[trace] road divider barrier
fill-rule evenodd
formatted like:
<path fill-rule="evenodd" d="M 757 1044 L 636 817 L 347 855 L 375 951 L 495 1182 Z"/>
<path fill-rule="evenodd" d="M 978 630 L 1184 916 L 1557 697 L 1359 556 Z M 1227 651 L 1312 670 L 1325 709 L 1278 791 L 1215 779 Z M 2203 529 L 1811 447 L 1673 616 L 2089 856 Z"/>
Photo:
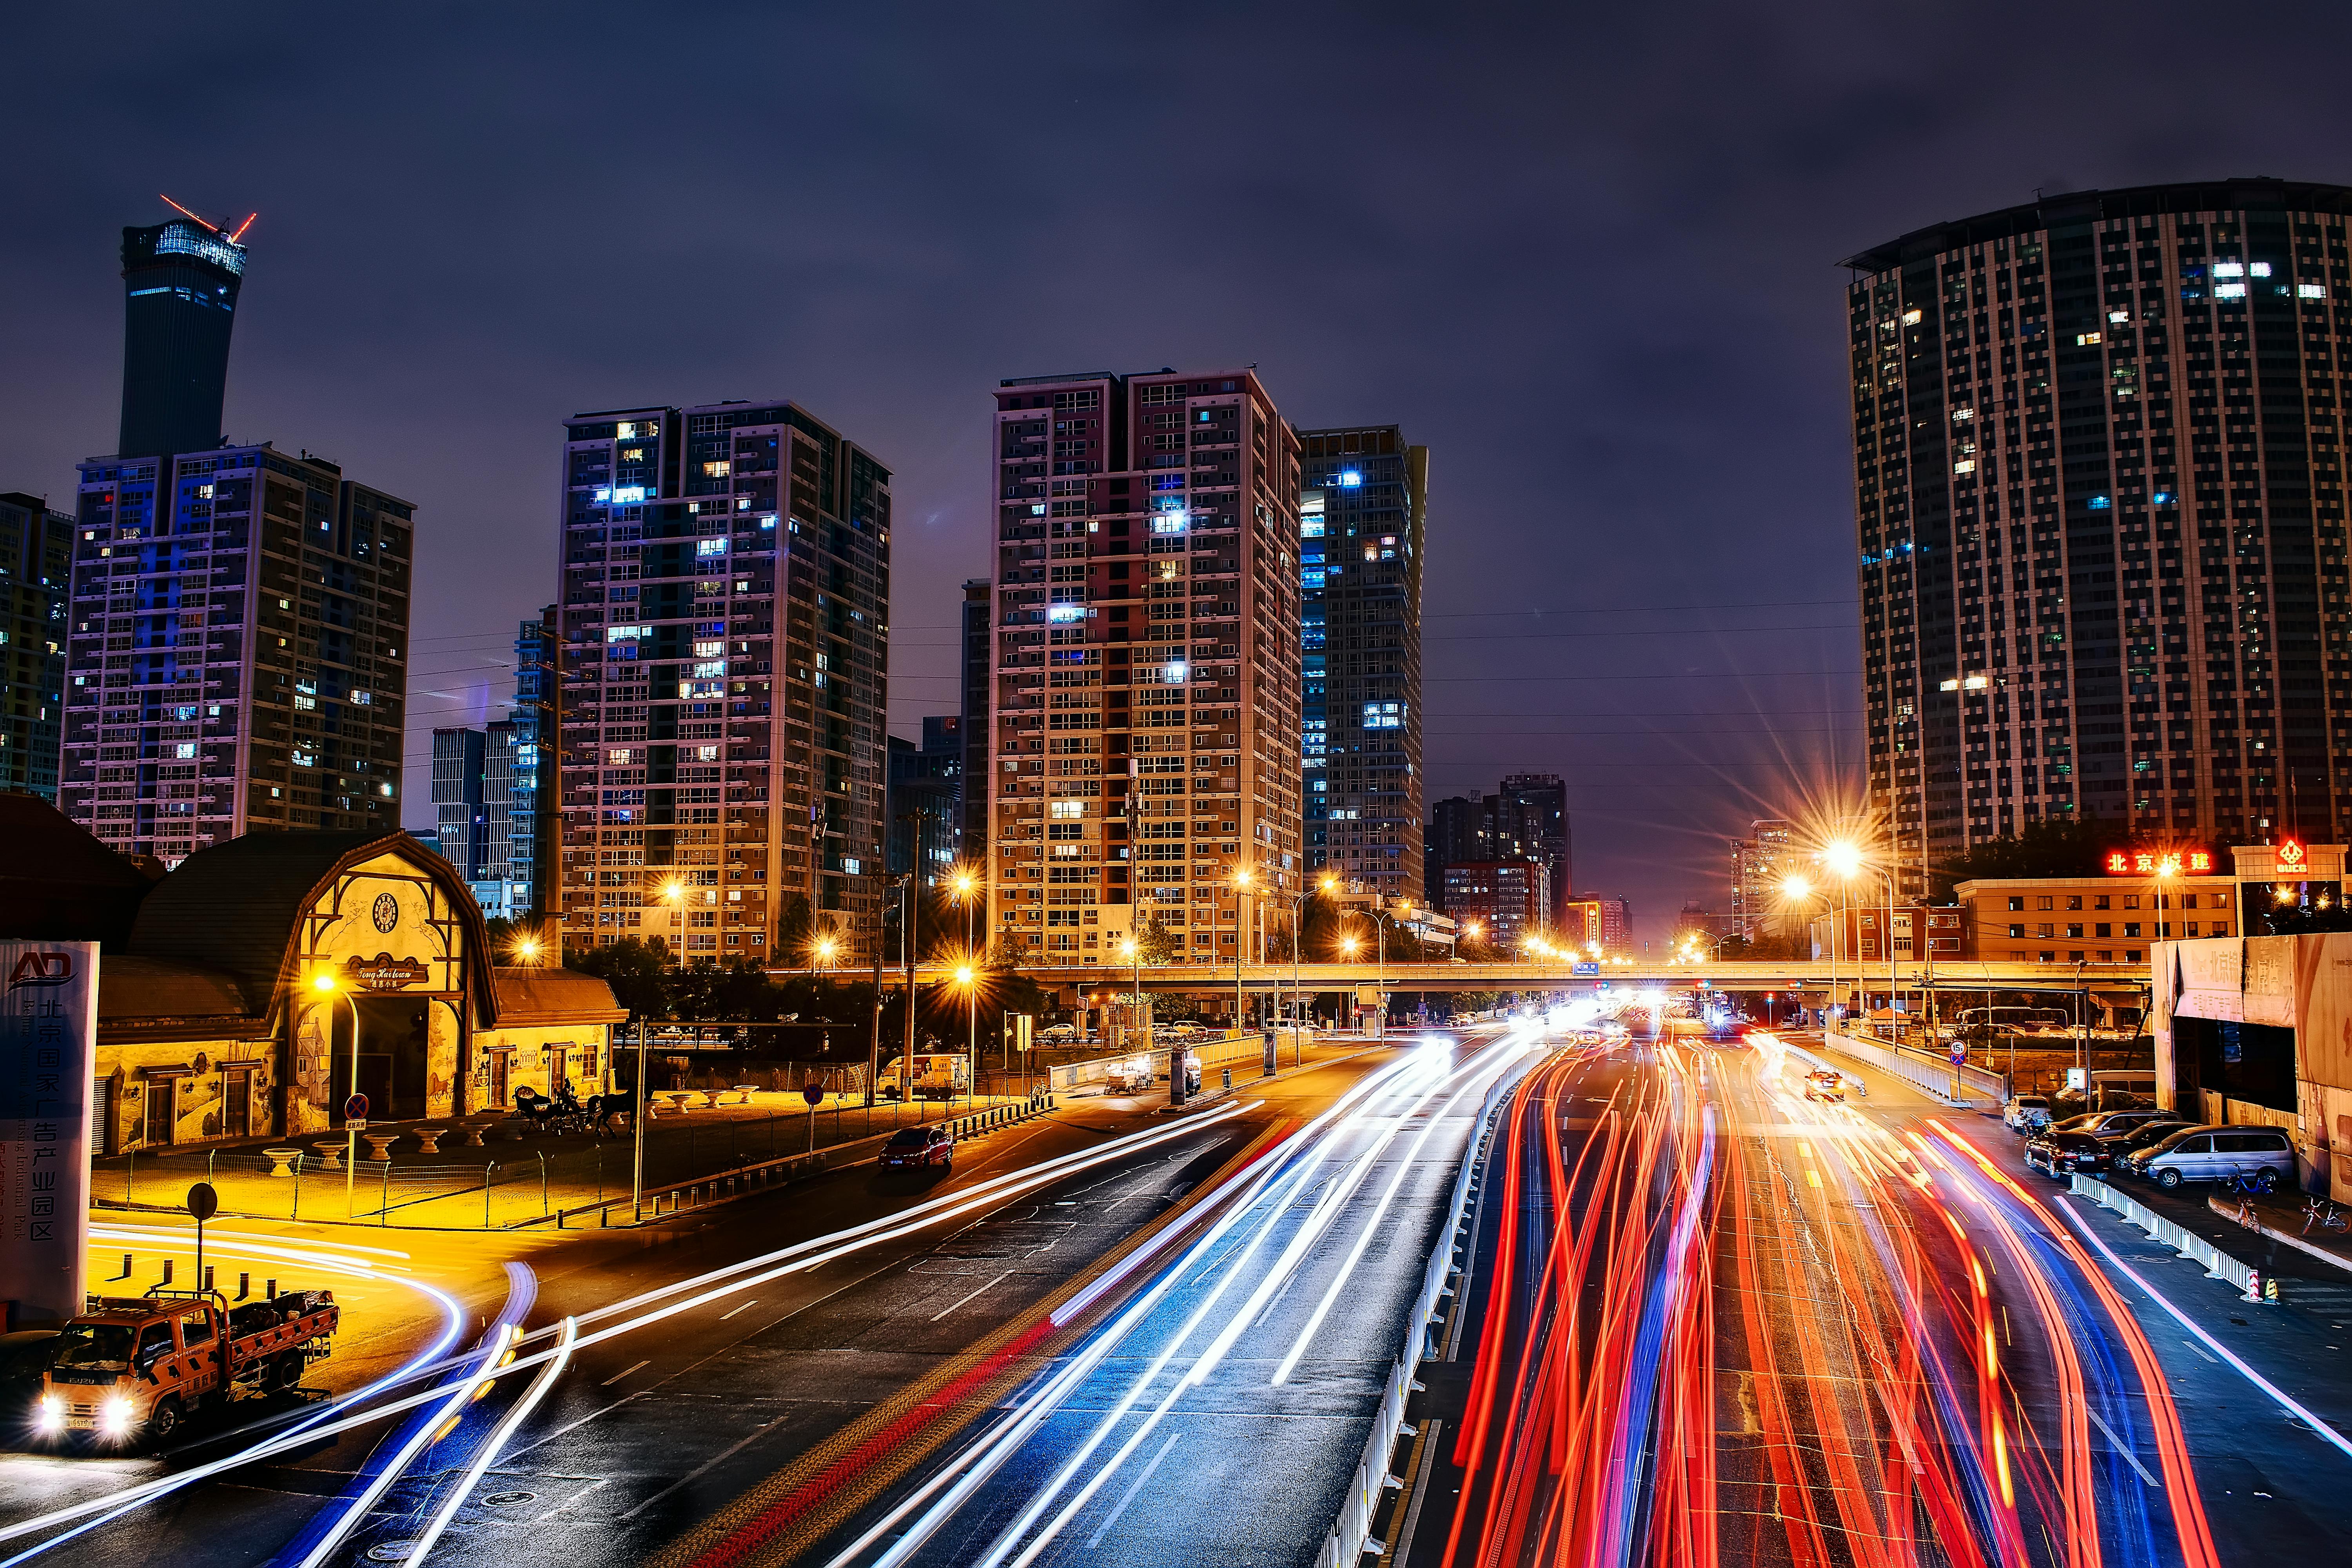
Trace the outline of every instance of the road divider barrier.
<path fill-rule="evenodd" d="M 1384 1489 L 1391 1483 L 1391 1456 L 1404 1427 L 1405 1408 L 1411 1394 L 1423 1387 L 1414 1375 L 1419 1363 L 1436 1354 L 1432 1332 L 1444 1322 L 1437 1306 L 1450 1292 L 1457 1268 L 1454 1256 L 1468 1220 L 1476 1174 L 1491 1148 L 1496 1117 L 1520 1078 L 1536 1063 L 1530 1056 L 1516 1064 L 1491 1086 L 1478 1112 L 1419 1293 L 1409 1313 L 1402 1348 L 1389 1374 L 1372 1429 L 1338 1517 L 1316 1561 L 1317 1568 L 1351 1568 L 1367 1552 L 1386 1551 L 1369 1535 Z"/>
<path fill-rule="evenodd" d="M 2122 1215 L 2154 1239 L 2205 1268 L 2209 1277 L 2232 1284 L 2242 1296 L 2261 1297 L 2259 1270 L 2216 1248 L 2210 1242 L 2157 1213 L 2104 1182 L 2080 1173 L 2073 1173 L 2071 1191 Z"/>
<path fill-rule="evenodd" d="M 1901 1079 L 1950 1104 L 1956 1072 L 1962 1090 L 1985 1096 L 1998 1104 L 2008 1100 L 2008 1081 L 2003 1076 L 1967 1066 L 1956 1067 L 1861 1037 L 1831 1033 L 1824 1036 L 1824 1047 L 1853 1058 Z"/>

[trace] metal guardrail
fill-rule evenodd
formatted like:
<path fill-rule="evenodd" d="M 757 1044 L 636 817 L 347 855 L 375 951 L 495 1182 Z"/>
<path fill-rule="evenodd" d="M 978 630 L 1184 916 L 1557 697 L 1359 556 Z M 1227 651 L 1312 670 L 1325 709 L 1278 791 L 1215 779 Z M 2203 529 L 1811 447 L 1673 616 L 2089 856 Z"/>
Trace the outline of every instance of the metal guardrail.
<path fill-rule="evenodd" d="M 2071 1190 L 2122 1215 L 2158 1241 L 2206 1268 L 2209 1277 L 2233 1284 L 2242 1297 L 2259 1281 L 2259 1271 L 2215 1247 L 2211 1243 L 2158 1214 L 2105 1183 L 2079 1173 L 2073 1173 Z"/>
<path fill-rule="evenodd" d="M 1446 1216 L 1409 1317 L 1403 1345 L 1391 1371 L 1368 1442 L 1335 1523 L 1316 1560 L 1318 1568 L 1349 1568 L 1370 1546 L 1369 1534 L 1384 1489 L 1396 1482 L 1390 1470 L 1390 1458 L 1403 1426 L 1404 1409 L 1411 1394 L 1423 1387 L 1413 1377 L 1414 1367 L 1432 1353 L 1426 1331 L 1438 1321 L 1437 1303 L 1451 1291 L 1450 1280 L 1455 1272 L 1452 1254 L 1462 1227 L 1467 1219 L 1474 1173 L 1485 1161 L 1492 1140 L 1494 1117 L 1517 1081 L 1535 1063 L 1531 1058 L 1500 1079 L 1489 1089 L 1459 1169 Z"/>
<path fill-rule="evenodd" d="M 1937 1058 L 1918 1056 L 1875 1040 L 1849 1035 L 1830 1033 L 1824 1036 L 1825 1047 L 1843 1052 L 1899 1078 L 1948 1102 L 1955 1069 L 1948 1061 L 1939 1063 Z M 2008 1082 L 2003 1076 L 1964 1066 L 1957 1069 L 1962 1087 L 2005 1104 L 2008 1098 Z"/>

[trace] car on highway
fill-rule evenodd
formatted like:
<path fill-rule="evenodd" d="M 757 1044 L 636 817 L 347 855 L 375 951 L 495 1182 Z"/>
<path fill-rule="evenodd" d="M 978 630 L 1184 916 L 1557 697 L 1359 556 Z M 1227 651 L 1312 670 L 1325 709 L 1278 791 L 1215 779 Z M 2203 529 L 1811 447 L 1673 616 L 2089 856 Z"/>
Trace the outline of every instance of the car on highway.
<path fill-rule="evenodd" d="M 1048 1026 L 1035 1034 L 1035 1043 L 1055 1045 L 1062 1045 L 1075 1042 L 1078 1037 L 1075 1026 L 1068 1024 L 1060 1024 Z"/>
<path fill-rule="evenodd" d="M 884 1146 L 877 1162 L 882 1169 L 930 1168 L 951 1169 L 955 1140 L 945 1125 L 936 1124 L 899 1129 Z"/>
<path fill-rule="evenodd" d="M 2252 1178 L 2262 1191 L 2269 1192 L 2283 1182 L 2293 1183 L 2297 1171 L 2293 1140 L 2283 1129 L 2202 1124 L 2183 1129 L 2158 1142 L 2133 1151 L 2116 1163 L 2119 1172 L 2147 1178 L 2169 1191 L 2191 1180 L 2226 1181 L 2240 1173 Z"/>
<path fill-rule="evenodd" d="M 2042 1095 L 2018 1095 L 2012 1097 L 2004 1107 L 2002 1120 L 2012 1131 L 2022 1132 L 2048 1124 L 2052 1119 L 2049 1098 Z"/>
<path fill-rule="evenodd" d="M 1823 1068 L 1807 1074 L 1803 1081 L 1803 1091 L 1805 1100 L 1841 1102 L 1844 1100 L 1844 1083 L 1842 1076 L 1833 1070 Z"/>
<path fill-rule="evenodd" d="M 2043 1128 L 2030 1134 L 2023 1149 L 2024 1163 L 2054 1178 L 2063 1178 L 2074 1172 L 2099 1172 L 2110 1169 L 2115 1158 L 2115 1147 L 2089 1131 Z"/>

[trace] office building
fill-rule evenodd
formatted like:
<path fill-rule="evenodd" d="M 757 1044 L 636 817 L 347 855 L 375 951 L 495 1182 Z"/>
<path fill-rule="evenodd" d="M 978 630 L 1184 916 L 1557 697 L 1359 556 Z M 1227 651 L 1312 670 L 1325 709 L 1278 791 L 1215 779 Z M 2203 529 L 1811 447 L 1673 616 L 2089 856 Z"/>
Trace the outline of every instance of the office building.
<path fill-rule="evenodd" d="M 1095 374 L 1009 379 L 998 386 L 993 472 L 998 548 L 991 706 L 991 927 L 1007 951 L 1059 962 L 1116 961 L 1119 941 L 1140 921 L 1157 918 L 1189 960 L 1207 962 L 1235 952 L 1234 877 L 1246 869 L 1256 888 L 1287 895 L 1300 879 L 1298 442 L 1251 370 L 1202 373 Z"/>
<path fill-rule="evenodd" d="M 1598 933 L 1605 952 L 1612 954 L 1630 953 L 1633 945 L 1630 900 L 1621 897 L 1583 892 L 1571 895 L 1570 906 L 1586 905 L 1597 910 Z"/>
<path fill-rule="evenodd" d="M 965 581 L 960 609 L 961 660 L 959 731 L 963 748 L 959 800 L 958 853 L 976 866 L 984 866 L 987 857 L 990 702 L 992 584 L 988 578 Z"/>
<path fill-rule="evenodd" d="M 62 725 L 67 618 L 72 553 L 72 516 L 50 510 L 40 497 L 0 492 L 0 791 L 32 793 L 53 805 L 57 802 Z"/>
<path fill-rule="evenodd" d="M 1552 930 L 1549 868 L 1539 860 L 1527 858 L 1448 864 L 1444 869 L 1444 911 L 1465 932 L 1497 947 L 1514 948 L 1529 937 L 1542 937 Z"/>
<path fill-rule="evenodd" d="M 857 952 L 871 952 L 882 894 L 891 474 L 867 454 L 793 403 L 729 403 L 679 408 L 654 406 L 580 415 L 568 422 L 564 459 L 561 688 L 562 936 L 568 946 L 681 935 L 688 958 L 763 958 L 811 924 L 848 933 Z"/>
<path fill-rule="evenodd" d="M 958 863 L 965 749 L 960 715 L 925 717 L 920 744 L 898 736 L 889 737 L 887 864 L 895 876 L 916 870 L 924 887 L 937 886 L 951 874 Z"/>
<path fill-rule="evenodd" d="M 2145 832 L 2246 841 L 2340 837 L 2352 809 L 2352 641 L 2347 641 L 2345 512 L 2335 360 L 2352 324 L 2344 186 L 2246 180 L 2080 192 L 1919 230 L 1852 257 L 1849 297 L 1864 674 L 1874 806 L 1895 834 L 1909 894 L 1924 893 L 1918 868 L 2041 818 L 2107 817 Z"/>
<path fill-rule="evenodd" d="M 1780 889 L 1785 879 L 1798 868 L 1793 824 L 1780 819 L 1754 819 L 1748 838 L 1731 841 L 1730 902 L 1731 933 L 1754 941 L 1777 925 L 1783 900 Z"/>
<path fill-rule="evenodd" d="M 223 411 L 228 355 L 246 255 L 241 226 L 233 233 L 187 215 L 161 225 L 122 230 L 121 261 L 126 297 L 124 366 L 117 455 L 124 458 L 163 459 L 177 454 L 200 453 L 223 445 Z"/>
<path fill-rule="evenodd" d="M 296 828 L 389 833 L 398 828 L 414 525 L 410 503 L 343 477 L 337 465 L 312 456 L 289 457 L 266 443 L 157 457 L 90 458 L 80 465 L 59 805 L 111 848 L 177 863 L 194 850 L 255 831 Z"/>
<path fill-rule="evenodd" d="M 488 855 L 488 813 L 484 801 L 487 737 L 483 730 L 461 727 L 439 727 L 433 731 L 430 781 L 439 851 L 469 887 L 478 881 Z"/>
<path fill-rule="evenodd" d="M 445 853 L 471 889 L 485 916 L 513 921 L 530 919 L 542 907 L 541 838 L 544 829 L 538 788 L 541 738 L 553 731 L 555 607 L 551 606 L 542 618 L 521 622 L 516 642 L 517 694 L 509 717 L 480 729 L 444 728 L 434 731 L 433 790 L 440 840 Z"/>
<path fill-rule="evenodd" d="M 1300 520 L 1303 828 L 1307 871 L 1337 873 L 1350 887 L 1418 902 L 1423 894 L 1421 597 L 1427 493 L 1427 447 L 1404 444 L 1397 426 L 1302 431 Z"/>

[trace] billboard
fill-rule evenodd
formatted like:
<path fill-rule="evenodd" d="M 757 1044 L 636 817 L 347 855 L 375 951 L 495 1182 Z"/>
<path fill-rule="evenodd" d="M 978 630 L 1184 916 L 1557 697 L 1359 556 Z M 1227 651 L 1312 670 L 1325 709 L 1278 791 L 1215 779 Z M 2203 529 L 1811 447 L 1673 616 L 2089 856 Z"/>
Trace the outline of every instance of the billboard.
<path fill-rule="evenodd" d="M 0 942 L 0 1299 L 11 1302 L 11 1327 L 68 1320 L 81 1310 L 87 1236 L 99 952 L 95 942 Z"/>

